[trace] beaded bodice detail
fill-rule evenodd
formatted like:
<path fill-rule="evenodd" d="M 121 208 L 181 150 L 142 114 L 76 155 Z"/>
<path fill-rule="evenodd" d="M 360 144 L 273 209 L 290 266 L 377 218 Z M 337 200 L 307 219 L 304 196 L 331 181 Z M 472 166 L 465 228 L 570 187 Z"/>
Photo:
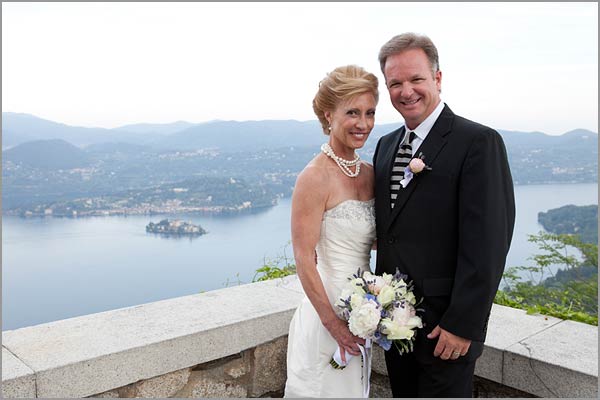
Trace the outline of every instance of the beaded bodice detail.
<path fill-rule="evenodd" d="M 375 224 L 375 216 L 374 199 L 366 201 L 354 200 L 347 200 L 328 210 L 324 214 L 324 218 L 343 219 L 361 221 Z"/>

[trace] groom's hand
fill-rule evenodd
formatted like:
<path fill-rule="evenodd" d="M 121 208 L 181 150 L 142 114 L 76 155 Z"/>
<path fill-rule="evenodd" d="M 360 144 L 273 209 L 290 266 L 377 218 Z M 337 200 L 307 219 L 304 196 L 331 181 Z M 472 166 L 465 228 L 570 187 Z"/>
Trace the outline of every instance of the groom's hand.
<path fill-rule="evenodd" d="M 471 340 L 457 336 L 443 329 L 439 325 L 434 328 L 432 332 L 427 335 L 430 340 L 439 337 L 438 342 L 433 352 L 434 357 L 439 357 L 443 360 L 453 359 L 454 360 L 467 354 L 471 343 Z"/>

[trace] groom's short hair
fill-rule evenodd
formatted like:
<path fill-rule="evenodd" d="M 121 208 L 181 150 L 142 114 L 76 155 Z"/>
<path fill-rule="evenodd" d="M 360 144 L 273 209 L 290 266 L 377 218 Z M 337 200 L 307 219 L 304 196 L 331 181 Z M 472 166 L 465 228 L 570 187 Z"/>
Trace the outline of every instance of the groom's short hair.
<path fill-rule="evenodd" d="M 388 57 L 409 49 L 422 49 L 425 53 L 429 61 L 433 75 L 439 70 L 439 61 L 437 48 L 429 37 L 425 35 L 415 34 L 417 33 L 408 32 L 393 37 L 381 47 L 379 54 L 379 60 L 381 69 L 384 74 L 385 65 Z"/>

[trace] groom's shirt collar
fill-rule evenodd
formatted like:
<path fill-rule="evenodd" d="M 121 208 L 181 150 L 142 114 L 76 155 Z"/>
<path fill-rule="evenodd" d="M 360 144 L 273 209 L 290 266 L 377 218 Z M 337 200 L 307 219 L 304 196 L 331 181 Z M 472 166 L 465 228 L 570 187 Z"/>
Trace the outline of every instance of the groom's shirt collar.
<path fill-rule="evenodd" d="M 440 101 L 439 103 L 432 113 L 420 124 L 413 130 L 416 135 L 412 145 L 413 152 L 413 156 L 415 155 L 418 148 L 425 139 L 429 133 L 434 124 L 442 112 L 445 105 L 443 101 Z M 410 130 L 405 126 L 406 131 L 409 132 Z"/>

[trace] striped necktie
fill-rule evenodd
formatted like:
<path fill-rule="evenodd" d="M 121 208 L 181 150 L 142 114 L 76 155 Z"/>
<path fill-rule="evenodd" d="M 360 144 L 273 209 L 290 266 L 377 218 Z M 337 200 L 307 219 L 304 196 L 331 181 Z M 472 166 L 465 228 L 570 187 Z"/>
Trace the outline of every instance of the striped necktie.
<path fill-rule="evenodd" d="M 392 171 L 390 183 L 391 203 L 391 208 L 393 209 L 396 199 L 401 189 L 400 181 L 404 178 L 404 172 L 405 168 L 409 163 L 412 157 L 412 143 L 416 135 L 413 131 L 406 133 L 399 147 L 394 163 Z"/>

